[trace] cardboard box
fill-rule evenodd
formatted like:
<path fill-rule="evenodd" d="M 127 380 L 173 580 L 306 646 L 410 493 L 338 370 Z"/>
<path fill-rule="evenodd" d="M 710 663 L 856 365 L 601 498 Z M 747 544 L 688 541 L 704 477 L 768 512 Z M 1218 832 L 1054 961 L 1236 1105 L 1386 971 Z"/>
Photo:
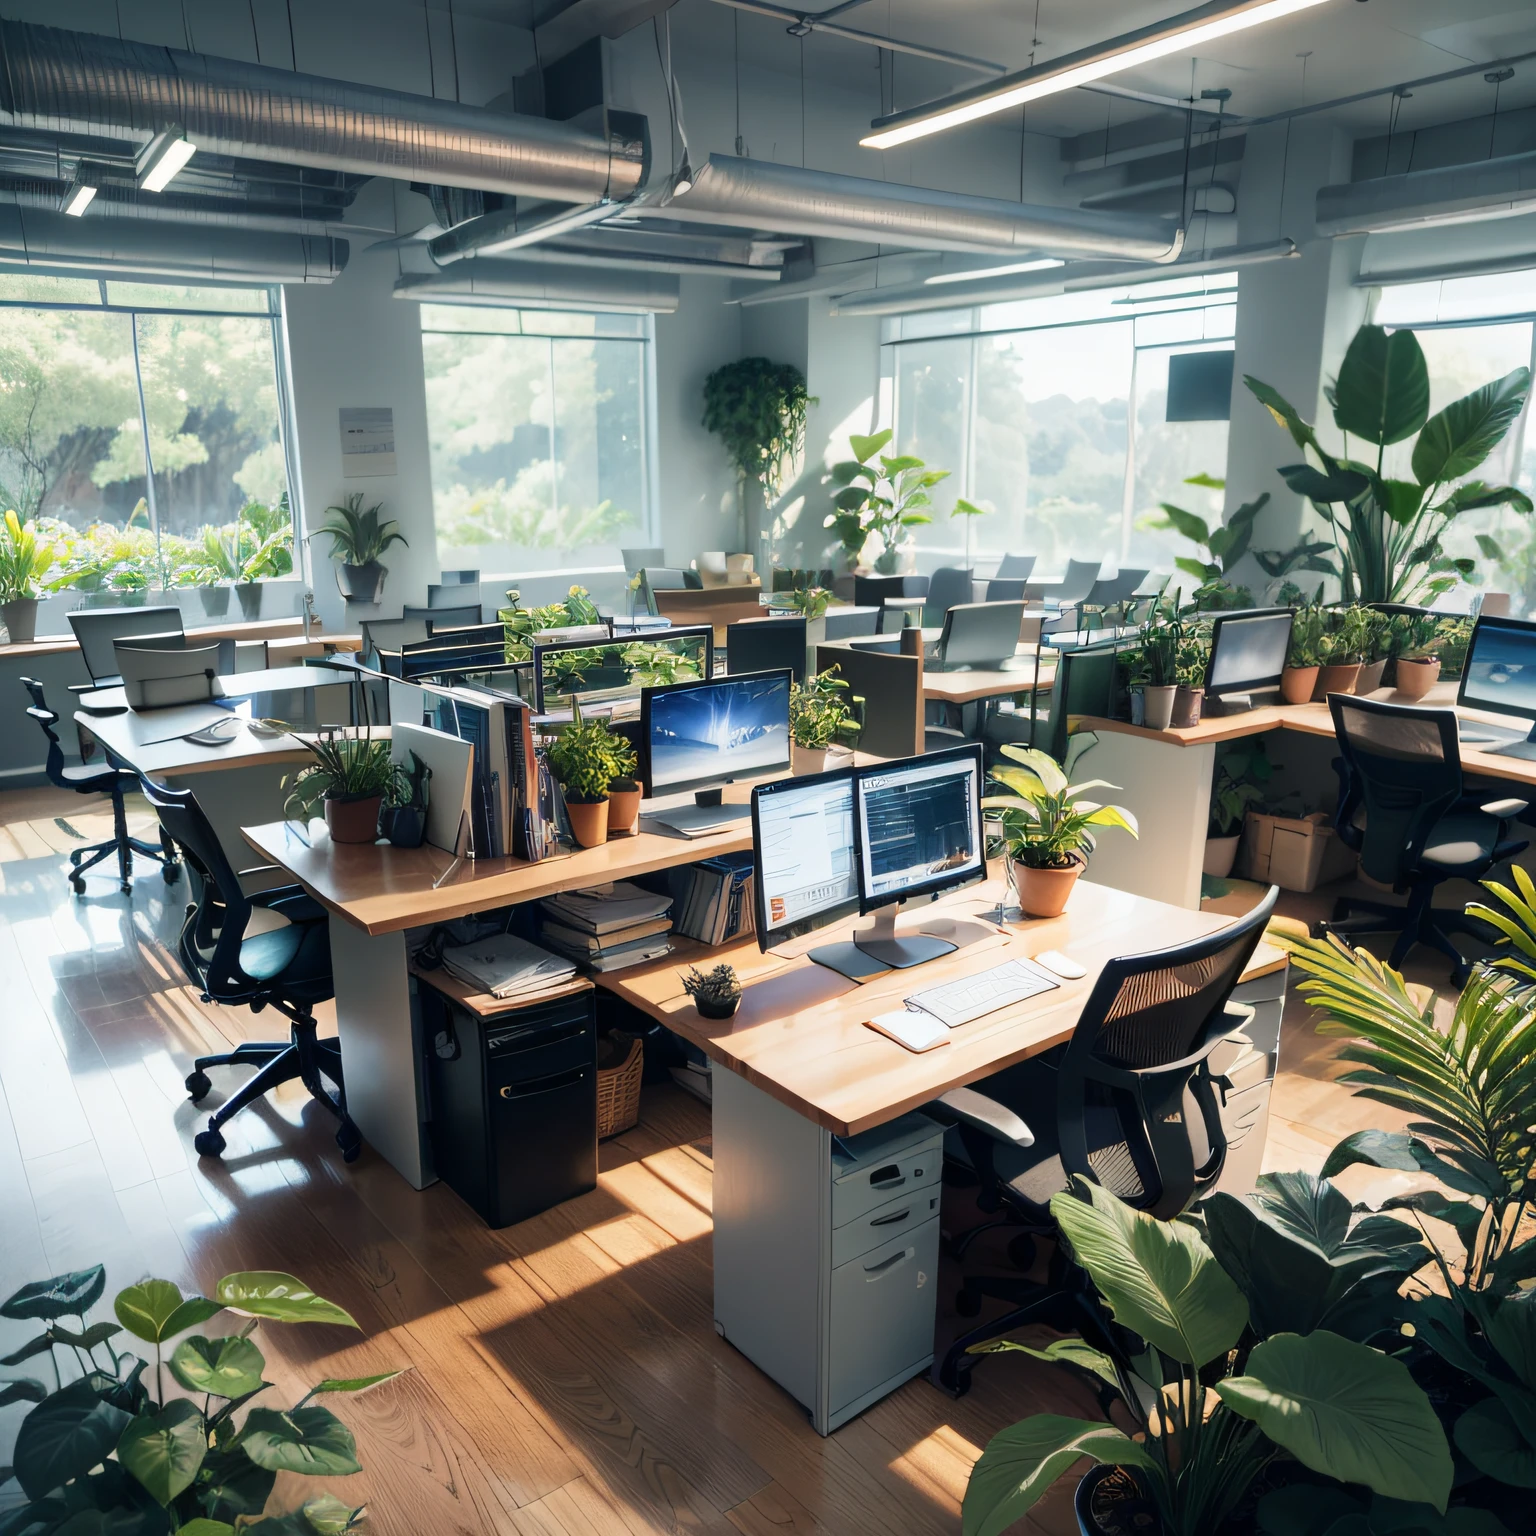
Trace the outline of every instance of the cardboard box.
<path fill-rule="evenodd" d="M 1359 856 L 1343 844 L 1329 823 L 1330 817 L 1322 811 L 1298 819 L 1250 811 L 1245 824 L 1239 864 L 1243 876 L 1267 884 L 1278 884 L 1282 889 L 1305 892 L 1354 873 Z"/>

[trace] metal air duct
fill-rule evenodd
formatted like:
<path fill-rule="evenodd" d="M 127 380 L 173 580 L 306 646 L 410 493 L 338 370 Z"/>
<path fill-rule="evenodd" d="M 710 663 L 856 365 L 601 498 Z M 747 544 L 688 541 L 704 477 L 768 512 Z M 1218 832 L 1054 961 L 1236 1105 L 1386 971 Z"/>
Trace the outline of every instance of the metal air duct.
<path fill-rule="evenodd" d="M 476 258 L 458 262 L 446 271 L 433 273 L 405 273 L 394 284 L 394 297 L 421 302 L 508 303 L 535 309 L 579 309 L 628 313 L 673 313 L 680 303 L 680 284 L 677 276 L 635 269 L 623 271 L 561 266 L 546 262 Z"/>
<path fill-rule="evenodd" d="M 670 218 L 718 220 L 796 234 L 869 241 L 927 249 L 974 252 L 1023 251 L 1163 263 L 1177 259 L 1184 238 L 1172 220 L 1026 204 L 901 185 L 712 153 L 687 192 L 663 198 L 661 206 Z"/>
<path fill-rule="evenodd" d="M 601 136 L 570 125 L 110 37 L 0 21 L 0 123 L 61 133 L 131 134 L 145 143 L 168 124 L 180 124 L 197 148 L 221 154 L 570 202 L 628 198 L 644 181 L 648 167 L 644 120 L 617 113 L 627 131 Z"/>
<path fill-rule="evenodd" d="M 1316 197 L 1317 234 L 1325 238 L 1508 217 L 1536 209 L 1536 151 L 1477 162 L 1322 187 Z"/>

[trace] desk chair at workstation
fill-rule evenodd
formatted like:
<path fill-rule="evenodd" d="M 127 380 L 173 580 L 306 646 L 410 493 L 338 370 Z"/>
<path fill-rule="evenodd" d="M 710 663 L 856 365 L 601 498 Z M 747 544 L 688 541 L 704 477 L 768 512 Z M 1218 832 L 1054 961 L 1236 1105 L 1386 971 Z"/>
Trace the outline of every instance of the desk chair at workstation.
<path fill-rule="evenodd" d="M 426 625 L 426 635 L 431 635 L 434 627 L 442 629 L 480 625 L 484 620 L 482 605 L 478 603 L 461 602 L 451 605 L 430 605 L 426 607 L 405 606 L 402 611 L 402 622 L 407 624 L 420 623 Z"/>
<path fill-rule="evenodd" d="M 950 670 L 964 667 L 998 669 L 1013 660 L 1018 648 L 1024 623 L 1025 604 L 1021 601 L 1007 602 L 964 603 L 951 606 L 943 616 L 941 634 L 934 649 L 934 660 L 941 669 Z"/>
<path fill-rule="evenodd" d="M 920 657 L 843 647 L 817 646 L 816 667 L 819 674 L 835 667 L 853 696 L 865 700 L 858 750 L 882 758 L 904 758 L 963 745 L 967 738 L 960 732 L 941 726 L 924 724 L 925 704 L 922 694 L 922 662 Z"/>
<path fill-rule="evenodd" d="M 1353 898 L 1340 899 L 1323 930 L 1341 935 L 1397 932 L 1388 963 L 1399 970 L 1416 943 L 1427 944 L 1452 960 L 1456 984 L 1465 984 L 1471 966 L 1450 938 L 1453 933 L 1482 933 L 1483 929 L 1459 909 L 1435 909 L 1434 890 L 1448 879 L 1482 880 L 1495 864 L 1526 849 L 1528 841 L 1510 839 L 1510 822 L 1528 808 L 1526 800 L 1465 795 L 1459 753 L 1457 716 L 1454 710 L 1401 705 L 1331 693 L 1328 697 L 1341 756 L 1334 764 L 1341 784 L 1333 826 L 1344 844 L 1360 854 L 1360 869 L 1374 880 L 1408 896 L 1403 906 Z"/>
<path fill-rule="evenodd" d="M 802 685 L 806 682 L 807 638 L 807 622 L 804 617 L 797 615 L 742 619 L 730 624 L 726 630 L 726 674 L 742 674 L 788 668 L 793 671 L 795 683 Z"/>
<path fill-rule="evenodd" d="M 340 1120 L 336 1140 L 347 1162 L 355 1160 L 362 1144 L 360 1134 L 347 1116 L 339 1041 L 318 1039 L 314 1007 L 334 996 L 327 912 L 296 884 L 247 895 L 191 790 L 173 791 L 144 779 L 143 792 L 158 813 L 163 831 L 181 850 L 197 888 L 176 946 L 183 968 L 204 1001 L 261 1010 L 270 1005 L 291 1021 L 288 1042 L 245 1042 L 232 1051 L 197 1058 L 185 1084 L 192 1102 L 200 1104 L 211 1090 L 208 1068 L 236 1065 L 257 1067 L 257 1072 L 221 1105 L 193 1142 L 200 1156 L 219 1157 L 227 1146 L 220 1128 L 233 1116 L 285 1082 L 299 1078 L 313 1098 Z M 239 873 L 253 874 L 277 867 L 268 865 Z M 337 1086 L 334 1094 L 323 1084 L 322 1075 Z M 257 922 L 258 911 L 270 915 Z"/>
<path fill-rule="evenodd" d="M 1027 580 L 1032 575 L 1038 556 L 1029 555 L 1005 554 L 1000 560 L 994 574 L 996 579 L 1010 579 Z"/>
<path fill-rule="evenodd" d="M 1059 583 L 1046 584 L 1043 589 L 1046 602 L 1055 604 L 1061 608 L 1078 605 L 1086 599 L 1099 577 L 1103 561 L 1082 561 L 1069 558 L 1063 578 Z"/>
<path fill-rule="evenodd" d="M 1064 762 L 1072 717 L 1087 715 L 1111 717 L 1113 712 L 1120 641 L 1065 649 L 1059 654 L 1048 708 L 1042 713 L 1034 704 L 1036 696 L 1032 691 L 1030 712 L 1000 708 L 990 714 L 983 725 L 982 738 L 986 747 L 994 749 L 1005 745 L 1038 746 L 1059 763 Z"/>
<path fill-rule="evenodd" d="M 1214 1187 L 1225 1165 L 1228 1140 L 1215 1090 L 1226 1085 L 1208 1066 L 1213 1052 L 1249 1022 L 1253 1011 L 1229 1000 L 1273 913 L 1279 887 L 1271 887 L 1259 905 L 1233 926 L 1185 944 L 1108 961 L 1065 1045 L 967 1087 L 947 1092 L 924 1112 L 956 1128 L 981 1187 L 978 1203 L 984 1214 L 1002 1213 L 953 1239 L 950 1250 L 962 1261 L 974 1238 L 1001 1225 L 1020 1228 L 1009 1255 L 1021 1270 L 1032 1263 L 1035 1237 L 1058 1234 L 1049 1201 L 1080 1177 L 1101 1185 L 1130 1207 L 1169 1222 Z M 1113 1356 L 1121 1353 L 1086 1275 L 1057 1250 L 1046 1286 L 1020 1276 L 966 1275 L 956 1304 L 961 1316 L 976 1316 L 986 1295 L 1014 1303 L 1014 1309 L 955 1340 L 938 1369 L 939 1382 L 957 1396 L 965 1392 L 978 1357 L 967 1350 L 1038 1320 L 1084 1330 Z"/>
<path fill-rule="evenodd" d="M 174 604 L 160 606 L 83 609 L 70 612 L 67 617 L 93 688 L 119 686 L 122 680 L 117 671 L 113 648 L 114 641 L 141 636 L 181 634 L 184 629 L 182 610 Z M 89 691 L 85 684 L 71 689 L 76 692 Z"/>
<path fill-rule="evenodd" d="M 132 860 L 135 852 L 160 864 L 167 885 L 179 879 L 180 868 L 173 842 L 162 833 L 159 847 L 129 835 L 124 794 L 138 784 L 136 774 L 115 764 L 68 766 L 55 728 L 61 717 L 48 708 L 42 683 L 30 678 L 20 679 L 33 702 L 26 713 L 40 725 L 49 743 L 44 771 L 52 784 L 82 794 L 105 794 L 110 797 L 114 831 L 111 840 L 73 850 L 70 854 L 70 881 L 76 895 L 84 895 L 86 872 L 116 853 L 121 891 L 126 895 L 132 889 Z"/>
<path fill-rule="evenodd" d="M 958 605 L 970 605 L 973 601 L 974 582 L 972 570 L 950 567 L 940 567 L 928 578 L 928 589 L 924 597 L 922 621 L 923 627 L 936 627 L 942 625 L 949 610 Z"/>

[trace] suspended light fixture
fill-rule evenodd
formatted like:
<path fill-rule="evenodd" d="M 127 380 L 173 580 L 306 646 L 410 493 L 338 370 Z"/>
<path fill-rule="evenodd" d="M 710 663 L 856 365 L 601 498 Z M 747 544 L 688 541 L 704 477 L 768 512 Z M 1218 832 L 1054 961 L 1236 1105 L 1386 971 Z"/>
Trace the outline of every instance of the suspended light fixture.
<path fill-rule="evenodd" d="M 1063 266 L 1065 261 L 1058 258 L 1044 257 L 1017 263 L 976 269 L 938 273 L 923 279 L 925 285 L 944 285 L 1000 277 L 1045 270 Z"/>
<path fill-rule="evenodd" d="M 74 179 L 62 197 L 60 205 L 61 212 L 76 217 L 83 216 L 97 194 L 99 182 L 98 175 L 82 160 L 77 167 Z"/>
<path fill-rule="evenodd" d="M 178 125 L 171 125 L 155 135 L 140 152 L 136 161 L 136 176 L 139 187 L 143 190 L 156 193 L 162 192 L 194 155 L 197 147 L 186 138 L 184 130 Z"/>
<path fill-rule="evenodd" d="M 1063 91 L 1069 90 L 1169 55 L 1184 54 L 1215 39 L 1324 3 L 1320 0 L 1210 0 L 1206 4 L 1151 25 L 940 100 L 875 119 L 870 133 L 859 141 L 863 147 L 885 149 L 990 116 Z"/>

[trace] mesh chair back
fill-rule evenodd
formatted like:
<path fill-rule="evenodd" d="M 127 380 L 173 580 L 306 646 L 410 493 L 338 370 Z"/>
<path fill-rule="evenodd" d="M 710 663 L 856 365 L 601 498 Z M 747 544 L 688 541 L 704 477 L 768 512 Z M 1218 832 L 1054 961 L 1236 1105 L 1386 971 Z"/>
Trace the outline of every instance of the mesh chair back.
<path fill-rule="evenodd" d="M 972 603 L 974 589 L 973 570 L 941 566 L 932 573 L 924 600 L 923 624 L 931 627 L 942 625 L 949 610 L 958 605 Z"/>
<path fill-rule="evenodd" d="M 1328 699 L 1343 763 L 1340 797 L 1334 825 L 1344 843 L 1361 853 L 1361 866 L 1372 879 L 1398 888 L 1418 863 L 1433 827 L 1459 799 L 1463 788 L 1455 710 L 1399 705 L 1332 693 Z M 1365 828 L 1355 826 L 1356 813 L 1365 810 Z"/>
<path fill-rule="evenodd" d="M 1000 561 L 995 573 L 996 578 L 1027 580 L 1031 576 L 1037 559 L 1036 555 L 1025 555 L 1005 554 Z"/>
<path fill-rule="evenodd" d="M 71 612 L 67 616 L 87 670 L 93 681 L 118 677 L 113 649 L 114 641 L 140 636 L 182 632 L 184 627 L 180 607 L 168 606 L 85 609 Z"/>
<path fill-rule="evenodd" d="M 64 777 L 65 758 L 61 742 L 54 728 L 60 719 L 59 715 L 48 707 L 43 687 L 39 681 L 25 677 L 20 680 L 33 701 L 26 713 L 42 727 L 49 744 L 44 771 L 51 782 L 60 787 L 72 787 Z"/>

